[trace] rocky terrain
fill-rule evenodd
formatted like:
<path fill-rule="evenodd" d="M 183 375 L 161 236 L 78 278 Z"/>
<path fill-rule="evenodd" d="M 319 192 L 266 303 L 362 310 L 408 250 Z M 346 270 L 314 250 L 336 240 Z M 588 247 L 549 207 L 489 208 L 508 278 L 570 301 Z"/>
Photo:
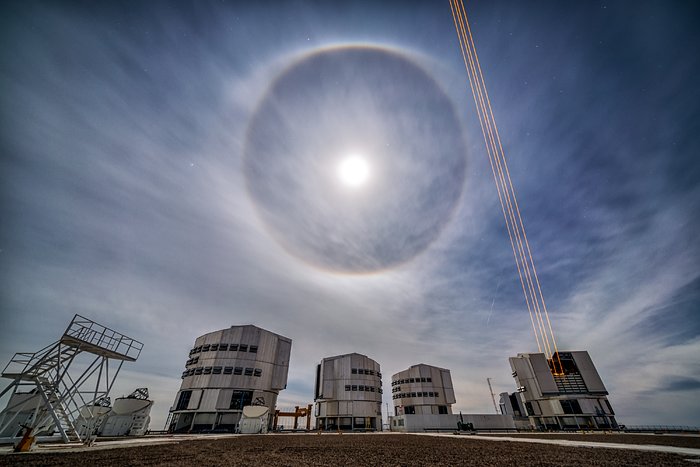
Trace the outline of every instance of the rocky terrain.
<path fill-rule="evenodd" d="M 253 436 L 242 436 L 219 439 L 184 440 L 162 444 L 124 447 L 107 449 L 92 448 L 79 452 L 35 452 L 24 454 L 5 454 L 0 456 L 0 466 L 196 466 L 229 465 L 284 466 L 368 465 L 375 466 L 448 466 L 463 465 L 486 466 L 661 466 L 689 466 L 693 464 L 686 460 L 689 456 L 672 454 L 598 448 L 578 448 L 527 443 L 483 440 L 475 436 L 453 437 L 441 437 L 400 434 L 272 434 Z"/>

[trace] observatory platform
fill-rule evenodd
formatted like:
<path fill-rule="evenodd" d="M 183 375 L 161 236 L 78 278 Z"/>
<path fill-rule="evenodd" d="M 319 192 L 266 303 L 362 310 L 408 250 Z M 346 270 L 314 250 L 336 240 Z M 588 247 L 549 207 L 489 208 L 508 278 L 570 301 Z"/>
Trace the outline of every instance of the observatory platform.
<path fill-rule="evenodd" d="M 0 393 L 0 397 L 10 394 L 7 406 L 0 414 L 0 435 L 13 440 L 21 437 L 15 448 L 21 451 L 30 449 L 38 435 L 51 435 L 56 432 L 64 442 L 86 442 L 93 436 L 97 427 L 98 414 L 109 400 L 109 394 L 122 366 L 125 361 L 133 362 L 138 358 L 143 347 L 142 343 L 76 313 L 59 340 L 34 353 L 16 353 L 2 372 L 2 376 L 13 381 Z M 78 419 L 89 422 L 78 425 Z"/>

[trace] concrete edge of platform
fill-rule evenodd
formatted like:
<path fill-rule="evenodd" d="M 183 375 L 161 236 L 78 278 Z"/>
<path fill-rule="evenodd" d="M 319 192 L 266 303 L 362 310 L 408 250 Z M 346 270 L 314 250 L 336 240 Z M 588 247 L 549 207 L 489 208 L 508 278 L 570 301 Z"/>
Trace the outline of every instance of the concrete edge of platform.
<path fill-rule="evenodd" d="M 451 437 L 474 440 L 502 441 L 519 442 L 526 442 L 538 444 L 546 444 L 573 447 L 603 448 L 616 449 L 633 450 L 653 452 L 661 452 L 696 456 L 700 456 L 700 449 L 661 445 L 643 444 L 628 444 L 587 441 L 580 441 L 556 439 L 545 439 L 505 436 L 497 436 L 499 437 L 481 435 L 477 436 L 466 436 L 458 434 L 415 433 L 414 434 L 422 436 L 434 436 Z"/>

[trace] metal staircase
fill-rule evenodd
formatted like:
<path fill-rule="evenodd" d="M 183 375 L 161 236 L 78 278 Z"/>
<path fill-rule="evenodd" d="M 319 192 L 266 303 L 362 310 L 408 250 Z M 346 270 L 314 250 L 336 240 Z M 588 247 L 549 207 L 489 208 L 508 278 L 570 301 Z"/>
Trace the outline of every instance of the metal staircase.
<path fill-rule="evenodd" d="M 2 376 L 10 378 L 22 375 L 23 379 L 41 376 L 50 371 L 64 366 L 71 361 L 76 354 L 80 352 L 79 348 L 63 345 L 59 341 L 35 353 L 16 353 L 2 372 Z"/>
<path fill-rule="evenodd" d="M 2 372 L 2 377 L 14 380 L 0 395 L 11 394 L 7 407 L 0 414 L 0 432 L 12 432 L 19 427 L 18 420 L 24 420 L 23 427 L 34 436 L 43 433 L 57 432 L 65 443 L 89 441 L 95 426 L 91 425 L 78 429 L 75 424 L 78 417 L 98 421 L 92 409 L 106 400 L 124 361 L 135 361 L 140 354 L 143 344 L 122 334 L 76 314 L 66 330 L 58 341 L 34 353 L 16 353 Z M 27 395 L 37 400 L 31 409 L 27 408 Z M 22 402 L 12 402 L 15 397 Z"/>
<path fill-rule="evenodd" d="M 61 400 L 60 392 L 54 383 L 46 377 L 36 377 L 36 383 L 45 405 L 42 416 L 44 420 L 53 424 L 59 433 L 64 442 L 80 442 L 81 438 L 74 426 L 70 412 Z"/>

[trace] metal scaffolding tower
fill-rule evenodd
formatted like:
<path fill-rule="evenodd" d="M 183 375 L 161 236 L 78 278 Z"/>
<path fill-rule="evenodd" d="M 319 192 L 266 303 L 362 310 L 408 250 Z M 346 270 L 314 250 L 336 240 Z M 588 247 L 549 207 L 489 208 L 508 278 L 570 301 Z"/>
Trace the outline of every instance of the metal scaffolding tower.
<path fill-rule="evenodd" d="M 44 433 L 58 432 L 64 442 L 89 442 L 96 427 L 97 412 L 96 408 L 104 405 L 124 361 L 135 361 L 139 356 L 144 344 L 84 317 L 76 314 L 58 341 L 34 353 L 16 353 L 2 372 L 2 377 L 14 380 L 0 394 L 0 398 L 11 392 L 10 400 L 0 416 L 0 432 L 7 430 L 14 424 L 17 429 L 15 438 L 20 436 L 20 427 L 24 429 L 23 441 L 33 442 L 34 436 Z M 32 414 L 26 419 L 27 403 L 32 404 Z M 22 413 L 24 420 L 17 419 Z M 82 423 L 77 427 L 79 416 Z"/>

